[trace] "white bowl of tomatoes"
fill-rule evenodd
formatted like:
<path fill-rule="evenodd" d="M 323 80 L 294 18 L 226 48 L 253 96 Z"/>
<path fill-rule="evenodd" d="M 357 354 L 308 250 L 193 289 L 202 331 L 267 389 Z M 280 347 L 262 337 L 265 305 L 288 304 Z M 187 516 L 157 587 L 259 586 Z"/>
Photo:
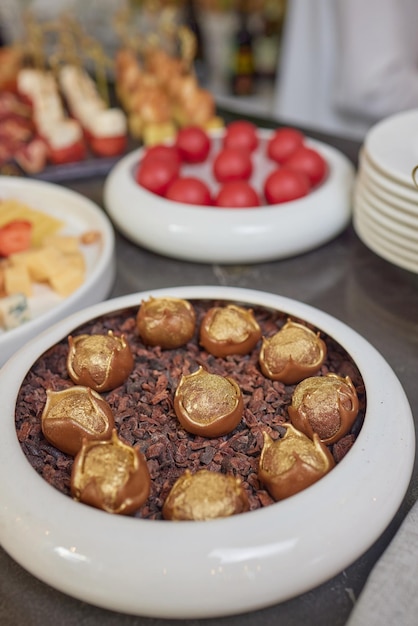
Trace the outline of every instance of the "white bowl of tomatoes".
<path fill-rule="evenodd" d="M 247 120 L 239 120 L 210 133 L 196 127 L 183 127 L 173 141 L 136 150 L 123 158 L 114 166 L 105 183 L 104 200 L 106 210 L 117 228 L 134 243 L 166 256 L 195 262 L 233 264 L 264 262 L 301 254 L 326 243 L 345 229 L 351 219 L 351 195 L 355 172 L 352 163 L 340 152 L 327 144 L 313 140 L 294 128 L 260 129 Z"/>

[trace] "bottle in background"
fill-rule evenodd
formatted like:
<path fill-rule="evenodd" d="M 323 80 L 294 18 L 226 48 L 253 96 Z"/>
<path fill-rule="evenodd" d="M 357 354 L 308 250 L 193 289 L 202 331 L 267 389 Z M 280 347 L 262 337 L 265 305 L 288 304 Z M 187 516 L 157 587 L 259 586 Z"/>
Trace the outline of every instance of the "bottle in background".
<path fill-rule="evenodd" d="M 247 4 L 244 0 L 239 3 L 237 11 L 238 24 L 232 44 L 231 65 L 231 91 L 234 96 L 247 96 L 254 94 L 255 71 L 253 41 L 253 37 L 248 25 L 249 17 L 249 13 Z"/>
<path fill-rule="evenodd" d="M 208 79 L 207 72 L 206 58 L 202 33 L 197 10 L 196 9 L 196 0 L 185 0 L 183 11 L 183 19 L 184 23 L 191 31 L 195 35 L 196 41 L 196 55 L 194 61 L 194 69 L 198 80 L 200 84 L 206 84 Z"/>

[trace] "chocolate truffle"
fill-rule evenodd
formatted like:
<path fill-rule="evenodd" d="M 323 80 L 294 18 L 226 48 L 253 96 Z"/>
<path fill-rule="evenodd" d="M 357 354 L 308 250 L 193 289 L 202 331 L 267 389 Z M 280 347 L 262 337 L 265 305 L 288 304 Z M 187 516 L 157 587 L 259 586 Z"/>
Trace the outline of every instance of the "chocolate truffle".
<path fill-rule="evenodd" d="M 302 324 L 290 320 L 275 334 L 269 338 L 264 338 L 260 352 L 259 359 L 260 367 L 263 374 L 270 379 L 280 381 L 286 384 L 294 384 L 299 382 L 304 378 L 317 372 L 325 360 L 327 351 L 325 342 L 319 337 L 319 333 L 314 332 Z"/>
<path fill-rule="evenodd" d="M 333 444 L 345 435 L 351 428 L 358 413 L 359 407 L 357 392 L 351 380 L 348 376 L 344 378 L 330 372 L 325 376 L 310 377 L 298 384 L 293 392 L 291 404 L 288 408 L 289 417 L 293 425 L 308 436 L 312 437 L 313 433 L 317 433 L 322 442 L 328 445 Z"/>
<path fill-rule="evenodd" d="M 138 334 L 145 344 L 151 346 L 159 346 L 165 349 L 172 349 L 180 347 L 190 341 L 194 334 L 196 323 L 196 318 L 195 311 L 191 303 L 186 300 L 172 297 L 156 298 L 150 297 L 149 300 L 142 302 L 138 311 L 136 321 Z"/>
<path fill-rule="evenodd" d="M 123 336 L 117 338 L 110 329 L 107 335 L 97 334 L 84 334 L 74 337 L 68 336 L 69 349 L 67 360 L 67 369 L 70 377 L 75 384 L 88 386 L 99 392 L 108 391 L 122 384 L 132 371 L 134 362 L 130 347 Z"/>
<path fill-rule="evenodd" d="M 131 514 L 138 510 L 146 501 L 150 492 L 150 475 L 144 455 L 136 449 L 122 442 L 114 430 L 110 440 L 99 442 L 85 441 L 80 451 L 75 458 L 72 470 L 71 481 L 71 493 L 74 499 L 110 513 L 121 514 Z"/>
<path fill-rule="evenodd" d="M 332 456 L 328 449 L 319 439 L 315 433 L 312 440 L 288 423 L 284 424 L 286 432 L 283 437 L 275 441 L 264 431 L 264 444 L 260 458 L 258 474 L 259 479 L 265 486 L 275 501 L 284 499 L 299 492 L 313 484 L 321 478 L 333 468 L 335 464 Z"/>
<path fill-rule="evenodd" d="M 184 429 L 191 433 L 208 437 L 219 437 L 232 431 L 241 420 L 243 412 L 243 400 L 241 391 L 237 383 L 231 378 L 209 373 L 204 368 L 200 367 L 193 374 L 182 376 L 175 393 L 174 400 L 174 409 L 177 417 Z"/>
<path fill-rule="evenodd" d="M 90 441 L 105 440 L 110 439 L 114 425 L 114 417 L 110 406 L 101 396 L 89 387 L 81 386 L 74 386 L 61 391 L 47 390 L 47 399 L 41 417 L 41 428 L 46 439 L 59 450 L 74 456 L 81 448 L 84 439 Z"/>
<path fill-rule="evenodd" d="M 163 517 L 168 520 L 190 520 L 201 521 L 230 516 L 244 512 L 249 509 L 249 503 L 247 495 L 240 478 L 207 470 L 201 470 L 193 474 L 188 469 L 177 479 L 163 505 Z"/>
<path fill-rule="evenodd" d="M 254 348 L 261 337 L 261 329 L 254 316 L 252 309 L 246 309 L 236 305 L 228 305 L 223 307 L 214 307 L 208 310 L 202 321 L 200 329 L 200 344 L 211 354 L 218 357 L 224 357 L 228 355 L 244 355 L 250 352 Z"/>

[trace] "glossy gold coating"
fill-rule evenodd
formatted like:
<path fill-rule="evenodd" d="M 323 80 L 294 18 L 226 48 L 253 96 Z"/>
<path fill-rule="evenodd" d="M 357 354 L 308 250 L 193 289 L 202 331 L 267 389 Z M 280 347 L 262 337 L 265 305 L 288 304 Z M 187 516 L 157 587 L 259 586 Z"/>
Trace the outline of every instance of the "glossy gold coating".
<path fill-rule="evenodd" d="M 150 477 L 145 457 L 136 449 L 124 443 L 119 439 L 114 429 L 110 440 L 101 442 L 84 442 L 74 461 L 71 479 L 71 492 L 74 499 L 110 513 L 123 514 L 130 514 L 138 510 L 150 495 Z"/>
<path fill-rule="evenodd" d="M 248 497 L 240 478 L 202 469 L 194 474 L 187 470 L 177 479 L 163 505 L 163 518 L 170 520 L 190 520 L 201 521 L 230 516 L 244 512 L 249 509 Z"/>
<path fill-rule="evenodd" d="M 299 382 L 304 378 L 312 375 L 318 371 L 326 358 L 327 350 L 325 342 L 319 337 L 319 332 L 315 332 L 302 324 L 289 320 L 280 330 L 270 338 L 263 338 L 259 359 L 260 367 L 264 375 L 273 380 L 277 380 L 287 384 L 294 384 Z"/>
<path fill-rule="evenodd" d="M 270 494 L 276 501 L 284 499 L 301 491 L 316 482 L 332 469 L 335 463 L 331 454 L 326 446 L 321 442 L 316 434 L 311 439 L 296 429 L 291 424 L 285 423 L 286 434 L 275 442 L 268 433 L 264 432 L 264 444 L 260 458 L 258 474 L 259 479 L 266 487 Z"/>
<path fill-rule="evenodd" d="M 84 437 L 88 440 L 105 440 L 110 438 L 114 427 L 114 417 L 110 406 L 100 395 L 89 387 L 81 386 L 74 386 L 61 391 L 47 390 L 47 399 L 41 417 L 41 428 L 46 439 L 53 445 L 64 452 L 74 456 L 80 450 Z"/>
<path fill-rule="evenodd" d="M 144 343 L 151 346 L 159 346 L 165 349 L 173 349 L 181 346 L 190 341 L 194 334 L 196 323 L 196 316 L 195 311 L 191 303 L 186 300 L 172 297 L 167 297 L 157 298 L 151 297 L 147 300 L 142 302 L 137 313 L 136 321 L 138 333 Z"/>
<path fill-rule="evenodd" d="M 231 378 L 209 373 L 202 367 L 191 374 L 182 376 L 174 397 L 174 409 L 177 417 L 184 429 L 191 433 L 209 437 L 218 437 L 233 431 L 241 420 L 243 412 L 243 400 L 241 391 L 237 383 Z"/>
<path fill-rule="evenodd" d="M 325 376 L 309 377 L 297 385 L 292 396 L 292 402 L 288 409 L 289 416 L 293 425 L 310 437 L 317 433 L 322 442 L 329 445 L 334 443 L 349 432 L 358 414 L 359 404 L 357 392 L 351 380 L 348 376 L 344 378 L 330 372 Z"/>
<path fill-rule="evenodd" d="M 108 391 L 122 384 L 132 371 L 134 362 L 132 352 L 124 336 L 116 337 L 110 329 L 107 335 L 99 334 L 72 336 L 68 336 L 69 349 L 67 360 L 67 369 L 70 377 L 75 384 L 88 386 L 99 392 Z"/>
<path fill-rule="evenodd" d="M 218 357 L 223 357 L 234 354 L 241 355 L 247 354 L 254 348 L 261 337 L 261 329 L 254 316 L 253 310 L 230 304 L 223 307 L 214 307 L 208 310 L 202 321 L 200 329 L 200 344 L 211 354 Z"/>

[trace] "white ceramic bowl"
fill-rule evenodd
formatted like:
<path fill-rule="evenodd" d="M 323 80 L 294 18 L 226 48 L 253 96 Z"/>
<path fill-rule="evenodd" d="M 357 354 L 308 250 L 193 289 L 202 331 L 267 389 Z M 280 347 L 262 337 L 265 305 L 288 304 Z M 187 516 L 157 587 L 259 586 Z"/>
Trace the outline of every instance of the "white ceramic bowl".
<path fill-rule="evenodd" d="M 354 176 L 354 167 L 344 155 L 332 147 L 314 140 L 306 141 L 320 152 L 329 163 L 329 175 L 323 184 L 307 196 L 292 202 L 249 209 L 230 209 L 189 205 L 166 200 L 140 187 L 134 180 L 134 172 L 143 154 L 143 149 L 136 150 L 119 161 L 108 176 L 104 189 L 104 203 L 107 211 L 115 225 L 127 238 L 140 245 L 166 256 L 203 263 L 251 263 L 268 261 L 287 257 L 302 253 L 321 245 L 338 235 L 347 225 L 351 216 L 351 193 Z M 272 131 L 259 129 L 260 147 L 254 157 L 254 173 L 252 182 L 259 191 L 268 171 L 273 167 L 264 154 L 265 144 Z M 211 155 L 207 162 L 193 170 L 214 188 L 216 186 L 211 173 Z M 213 136 L 212 156 L 218 148 L 224 131 L 217 131 Z"/>
<path fill-rule="evenodd" d="M 0 540 L 5 550 L 28 571 L 52 586 L 70 595 L 96 605 L 127 613 L 164 618 L 205 618 L 250 611 L 282 601 L 313 588 L 342 570 L 360 556 L 379 537 L 398 509 L 408 486 L 414 462 L 415 436 L 411 411 L 403 389 L 387 362 L 365 339 L 336 319 L 303 303 L 266 293 L 226 287 L 182 287 L 135 294 L 104 302 L 72 315 L 35 339 L 9 361 L 0 373 L 0 395 L 2 399 L 2 419 L 0 423 L 0 471 L 4 478 L 0 483 Z M 277 309 L 310 322 L 339 342 L 352 356 L 364 380 L 367 397 L 366 417 L 357 441 L 344 459 L 327 475 L 310 488 L 279 503 L 234 517 L 204 522 L 166 522 L 114 516 L 78 503 L 48 485 L 28 463 L 17 440 L 14 419 L 17 393 L 28 369 L 43 352 L 83 323 L 102 314 L 137 305 L 148 296 L 170 295 L 192 299 L 222 299 Z"/>
<path fill-rule="evenodd" d="M 5 331 L 0 330 L 0 366 L 17 350 L 29 340 L 54 323 L 75 311 L 103 300 L 109 293 L 115 278 L 114 241 L 114 232 L 112 224 L 104 212 L 90 200 L 75 192 L 55 184 L 23 178 L 0 176 L 0 199 L 14 198 L 33 208 L 53 216 L 65 222 L 61 234 L 80 235 L 89 230 L 99 231 L 100 239 L 92 244 L 81 246 L 86 261 L 86 278 L 82 286 L 66 298 L 60 297 L 44 286 L 35 286 L 33 295 L 29 300 L 31 320 L 16 328 Z"/>

